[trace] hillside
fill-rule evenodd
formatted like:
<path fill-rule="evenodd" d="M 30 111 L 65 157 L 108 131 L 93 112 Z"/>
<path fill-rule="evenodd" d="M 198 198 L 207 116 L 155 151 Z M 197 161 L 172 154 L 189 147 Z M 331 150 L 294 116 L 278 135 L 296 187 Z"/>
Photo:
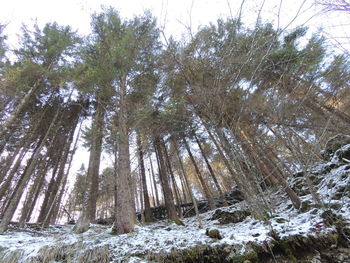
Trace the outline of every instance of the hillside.
<path fill-rule="evenodd" d="M 183 219 L 184 227 L 168 220 L 161 221 L 147 225 L 138 225 L 135 232 L 118 236 L 112 235 L 110 226 L 92 225 L 88 231 L 82 234 L 73 234 L 72 225 L 55 225 L 41 231 L 32 227 L 20 228 L 12 226 L 6 234 L 0 236 L 0 261 L 5 263 L 12 262 L 32 263 L 37 262 L 198 262 L 311 262 L 350 262 L 349 238 L 350 234 L 349 224 L 350 220 L 350 165 L 349 161 L 350 143 L 336 151 L 329 161 L 317 164 L 305 171 L 297 173 L 290 181 L 291 186 L 301 197 L 303 204 L 300 210 L 295 209 L 282 189 L 267 189 L 268 202 L 273 208 L 274 212 L 267 221 L 254 220 L 254 213 L 249 212 L 245 201 L 224 208 L 220 208 L 200 215 L 203 225 L 200 229 L 196 217 Z M 309 178 L 322 201 L 322 206 L 315 205 L 305 178 Z"/>

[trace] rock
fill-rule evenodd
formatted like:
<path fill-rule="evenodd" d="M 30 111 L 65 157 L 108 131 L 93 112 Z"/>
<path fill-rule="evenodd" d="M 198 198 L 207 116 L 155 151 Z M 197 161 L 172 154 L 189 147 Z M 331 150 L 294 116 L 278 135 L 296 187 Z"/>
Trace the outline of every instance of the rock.
<path fill-rule="evenodd" d="M 206 235 L 211 238 L 216 239 L 221 239 L 223 238 L 218 229 L 206 229 Z"/>
<path fill-rule="evenodd" d="M 90 223 L 88 222 L 79 222 L 78 220 L 78 222 L 73 228 L 74 233 L 79 234 L 86 232 L 90 227 Z"/>
<path fill-rule="evenodd" d="M 231 200 L 243 201 L 244 199 L 243 193 L 236 187 L 226 196 L 226 199 Z"/>
<path fill-rule="evenodd" d="M 347 144 L 339 149 L 335 152 L 333 158 L 332 157 L 332 162 L 346 162 L 346 163 L 350 162 L 350 144 Z"/>
<path fill-rule="evenodd" d="M 327 141 L 324 151 L 322 152 L 322 156 L 323 156 L 325 160 L 330 160 L 331 156 L 333 156 L 336 151 L 345 145 L 350 144 L 350 135 L 338 134 Z"/>
<path fill-rule="evenodd" d="M 305 200 L 304 202 L 303 200 L 301 207 L 300 206 L 300 211 L 304 213 L 308 211 L 312 208 L 312 202 L 309 200 Z"/>
<path fill-rule="evenodd" d="M 252 214 L 249 211 L 245 210 L 238 210 L 231 212 L 223 211 L 219 209 L 217 209 L 211 218 L 211 220 L 218 220 L 221 224 L 236 223 L 241 222 L 248 216 Z"/>

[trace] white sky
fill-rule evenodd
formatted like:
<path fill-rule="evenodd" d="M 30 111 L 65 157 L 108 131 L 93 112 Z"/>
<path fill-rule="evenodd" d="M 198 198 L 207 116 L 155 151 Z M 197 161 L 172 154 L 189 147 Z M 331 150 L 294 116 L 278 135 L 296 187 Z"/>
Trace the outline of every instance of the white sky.
<path fill-rule="evenodd" d="M 31 25 L 36 18 L 40 27 L 49 22 L 56 21 L 60 24 L 65 25 L 70 25 L 82 34 L 88 34 L 90 29 L 90 14 L 101 9 L 101 5 L 112 6 L 119 10 L 122 17 L 126 18 L 130 18 L 134 15 L 140 14 L 147 10 L 151 10 L 153 14 L 157 17 L 160 25 L 165 25 L 165 30 L 168 37 L 171 34 L 180 37 L 181 33 L 186 31 L 186 26 L 191 25 L 193 30 L 197 29 L 199 25 L 204 25 L 211 21 L 215 21 L 218 17 L 236 16 L 242 0 L 98 0 L 3 0 L 0 11 L 0 23 L 4 23 L 8 24 L 6 33 L 9 37 L 9 43 L 12 48 L 17 42 L 16 36 L 19 32 L 22 23 Z M 308 21 L 312 17 L 318 12 L 316 8 L 311 6 L 315 0 L 245 0 L 243 11 L 243 21 L 253 23 L 256 19 L 258 10 L 262 8 L 261 16 L 264 20 L 275 21 L 276 28 L 279 20 L 280 28 L 283 28 L 291 22 L 301 7 L 297 20 L 289 28 L 298 24 L 302 24 L 306 22 L 316 30 L 317 27 L 322 26 L 326 28 L 327 32 L 333 36 L 340 37 L 345 37 L 348 27 L 344 28 L 343 24 L 349 24 L 350 13 L 347 17 L 336 13 L 316 17 Z"/>

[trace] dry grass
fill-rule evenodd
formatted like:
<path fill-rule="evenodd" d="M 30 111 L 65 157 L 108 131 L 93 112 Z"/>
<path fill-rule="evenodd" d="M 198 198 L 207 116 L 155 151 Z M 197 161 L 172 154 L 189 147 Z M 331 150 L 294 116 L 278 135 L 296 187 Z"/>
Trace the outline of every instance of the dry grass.
<path fill-rule="evenodd" d="M 59 244 L 53 247 L 46 246 L 40 249 L 37 256 L 35 258 L 31 258 L 26 261 L 26 263 L 39 263 L 37 262 L 46 263 L 58 262 L 67 263 L 102 263 L 106 263 L 110 262 L 110 254 L 108 246 L 92 247 L 90 248 L 81 242 L 78 242 L 71 245 Z M 17 263 L 17 261 L 13 261 L 13 263 Z"/>
<path fill-rule="evenodd" d="M 18 263 L 22 256 L 23 252 L 23 250 L 2 250 L 0 253 L 0 262 L 3 263 Z"/>

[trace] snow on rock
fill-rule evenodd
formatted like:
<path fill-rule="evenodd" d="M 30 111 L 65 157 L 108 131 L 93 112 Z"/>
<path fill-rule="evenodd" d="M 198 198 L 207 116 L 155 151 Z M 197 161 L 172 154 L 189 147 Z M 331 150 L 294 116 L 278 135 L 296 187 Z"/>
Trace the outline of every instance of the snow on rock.
<path fill-rule="evenodd" d="M 303 204 L 303 211 L 294 209 L 291 202 L 281 189 L 276 191 L 269 190 L 271 204 L 274 212 L 267 221 L 261 221 L 246 213 L 232 224 L 229 220 L 220 220 L 220 217 L 214 215 L 246 211 L 248 206 L 244 201 L 234 205 L 205 213 L 201 215 L 204 227 L 199 229 L 196 217 L 182 219 L 186 226 L 181 226 L 166 220 L 143 226 L 139 225 L 135 226 L 135 232 L 117 236 L 111 234 L 111 227 L 92 224 L 87 232 L 80 234 L 74 234 L 71 226 L 50 227 L 43 231 L 35 231 L 29 228 L 22 229 L 10 228 L 4 235 L 0 235 L 0 262 L 21 262 L 25 263 L 42 262 L 133 262 L 147 262 L 148 255 L 168 254 L 202 246 L 216 247 L 225 246 L 233 246 L 238 254 L 243 254 L 253 246 L 263 246 L 272 242 L 277 234 L 281 240 L 292 236 L 309 237 L 335 232 L 335 227 L 327 223 L 324 218 L 325 211 L 330 211 L 348 221 L 350 220 L 350 195 L 349 191 L 350 179 L 350 165 L 340 158 L 336 159 L 337 154 L 335 153 L 332 160 L 325 164 L 318 164 L 303 175 L 299 174 L 290 180 L 291 187 L 300 193 Z M 305 176 L 309 177 L 324 205 L 320 207 L 312 201 L 313 197 L 306 183 Z M 220 238 L 210 237 L 205 233 L 212 230 L 219 232 Z M 350 145 L 346 145 L 336 152 L 346 151 L 350 149 Z"/>

